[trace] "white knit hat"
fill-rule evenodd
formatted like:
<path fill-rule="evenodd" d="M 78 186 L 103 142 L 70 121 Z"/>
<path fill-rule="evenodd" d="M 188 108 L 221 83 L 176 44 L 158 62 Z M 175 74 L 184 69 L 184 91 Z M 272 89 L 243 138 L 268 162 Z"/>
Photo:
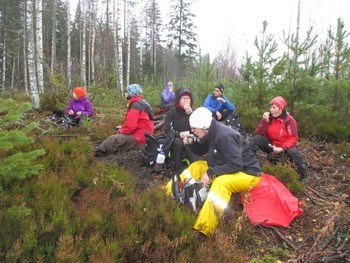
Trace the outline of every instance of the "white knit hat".
<path fill-rule="evenodd" d="M 190 126 L 193 128 L 208 129 L 210 126 L 212 119 L 212 114 L 210 110 L 204 107 L 200 107 L 194 111 L 190 116 L 189 118 Z"/>

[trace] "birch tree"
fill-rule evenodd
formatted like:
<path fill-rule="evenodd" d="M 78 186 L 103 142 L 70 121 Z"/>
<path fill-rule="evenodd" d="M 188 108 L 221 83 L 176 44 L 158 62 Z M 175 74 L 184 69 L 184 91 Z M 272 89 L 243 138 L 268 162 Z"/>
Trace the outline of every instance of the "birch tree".
<path fill-rule="evenodd" d="M 123 55 L 122 49 L 123 51 L 123 46 L 121 36 L 122 36 L 121 29 L 122 31 L 121 22 L 121 1 L 123 0 L 117 0 L 117 35 L 118 47 L 117 51 L 118 55 L 117 66 L 117 87 L 118 89 L 122 94 L 123 90 L 124 81 L 123 64 L 123 58 L 122 53 Z"/>
<path fill-rule="evenodd" d="M 54 74 L 55 69 L 56 53 L 56 28 L 57 22 L 56 20 L 57 0 L 53 0 L 53 4 L 52 13 L 51 18 L 52 16 L 52 26 L 51 45 L 51 78 Z"/>
<path fill-rule="evenodd" d="M 82 82 L 82 86 L 86 84 L 86 0 L 82 0 L 82 5 L 81 24 L 82 35 L 81 40 L 81 61 L 80 66 L 81 64 L 80 73 L 80 78 Z"/>
<path fill-rule="evenodd" d="M 27 28 L 28 56 L 27 58 L 28 62 L 29 85 L 29 86 L 34 109 L 39 109 L 40 105 L 40 101 L 37 83 L 35 59 L 34 26 L 34 21 L 33 17 L 34 11 L 34 5 L 33 0 L 27 0 L 27 14 L 26 12 Z"/>
<path fill-rule="evenodd" d="M 113 0 L 113 13 L 112 17 L 113 23 L 113 45 L 114 51 L 113 49 L 114 55 L 114 60 L 115 76 L 117 80 L 117 86 L 118 90 L 120 90 L 118 85 L 119 81 L 118 66 L 119 68 L 118 61 L 119 57 L 118 56 L 118 20 L 117 15 L 118 17 L 118 11 L 117 0 Z"/>
<path fill-rule="evenodd" d="M 129 85 L 130 75 L 130 30 L 129 11 L 129 5 L 128 0 L 124 0 L 124 39 L 125 57 L 125 74 L 126 86 Z"/>
<path fill-rule="evenodd" d="M 35 11 L 36 19 L 36 44 L 35 42 L 36 52 L 36 65 L 37 73 L 38 89 L 40 94 L 44 94 L 44 69 L 43 62 L 44 64 L 43 57 L 44 59 L 43 50 L 43 42 L 42 15 L 42 0 L 36 0 L 36 9 L 35 7 L 36 13 Z"/>
<path fill-rule="evenodd" d="M 72 66 L 71 51 L 71 23 L 70 4 L 70 0 L 67 0 L 67 39 L 67 85 L 70 89 L 71 85 L 71 70 Z"/>

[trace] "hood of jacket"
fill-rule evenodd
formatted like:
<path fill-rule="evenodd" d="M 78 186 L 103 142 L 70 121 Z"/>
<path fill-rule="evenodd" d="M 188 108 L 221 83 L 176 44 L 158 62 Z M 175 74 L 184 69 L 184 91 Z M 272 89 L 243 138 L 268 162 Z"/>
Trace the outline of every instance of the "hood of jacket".
<path fill-rule="evenodd" d="M 175 105 L 177 105 L 178 104 L 180 99 L 182 95 L 182 94 L 187 93 L 189 93 L 191 98 L 191 105 L 193 105 L 193 100 L 192 93 L 190 89 L 184 86 L 182 87 L 181 87 L 175 91 Z"/>

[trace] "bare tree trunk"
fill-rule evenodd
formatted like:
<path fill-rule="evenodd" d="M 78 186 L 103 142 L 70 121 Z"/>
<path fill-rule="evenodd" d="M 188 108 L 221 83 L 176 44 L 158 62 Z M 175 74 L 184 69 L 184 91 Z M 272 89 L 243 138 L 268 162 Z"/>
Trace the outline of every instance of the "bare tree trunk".
<path fill-rule="evenodd" d="M 118 78 L 119 77 L 118 74 L 118 33 L 117 35 L 118 27 L 118 19 L 117 21 L 118 11 L 117 0 L 113 0 L 113 13 L 112 17 L 113 21 L 113 37 L 114 59 L 115 75 L 118 83 L 119 83 Z M 119 90 L 118 84 L 117 83 L 118 90 Z"/>
<path fill-rule="evenodd" d="M 139 66 L 142 71 L 143 52 L 143 28 L 144 18 L 143 16 L 144 12 L 141 12 L 140 17 L 140 55 L 139 53 L 140 57 L 140 64 Z M 141 8 L 144 9 L 143 2 L 143 0 L 141 0 Z M 143 76 L 143 74 L 141 71 L 141 76 Z"/>
<path fill-rule="evenodd" d="M 26 36 L 28 35 L 27 32 L 27 19 L 24 19 L 24 31 L 23 33 L 25 37 L 23 39 L 23 55 L 24 73 L 24 83 L 26 94 L 29 95 L 29 91 L 28 76 L 28 59 L 27 61 L 28 56 L 27 47 L 27 43 Z M 24 17 L 26 17 L 27 11 L 27 3 L 25 0 L 25 4 Z"/>
<path fill-rule="evenodd" d="M 86 85 L 86 0 L 83 0 L 82 3 L 82 19 L 81 23 L 82 27 L 82 31 L 81 48 L 81 71 L 80 73 L 81 77 L 82 85 Z"/>
<path fill-rule="evenodd" d="M 70 0 L 67 0 L 67 85 L 70 89 L 71 87 L 71 69 L 72 65 L 71 54 L 71 23 L 70 4 Z"/>
<path fill-rule="evenodd" d="M 40 103 L 39 92 L 38 92 L 35 62 L 35 55 L 34 34 L 34 19 L 33 21 L 34 7 L 33 0 L 27 0 L 27 12 L 26 16 L 27 20 L 27 30 L 28 52 L 28 62 L 29 82 L 30 90 L 34 109 L 38 109 L 40 107 Z"/>
<path fill-rule="evenodd" d="M 44 75 L 43 70 L 44 72 L 43 59 L 43 41 L 42 34 L 43 36 L 42 29 L 42 0 L 36 0 L 36 52 L 36 65 L 37 73 L 38 89 L 40 94 L 44 94 Z"/>
<path fill-rule="evenodd" d="M 51 78 L 54 74 L 55 69 L 56 51 L 56 14 L 57 4 L 57 0 L 53 0 L 53 4 L 52 19 L 52 27 L 51 46 Z"/>
<path fill-rule="evenodd" d="M 16 63 L 15 61 L 16 59 L 14 55 L 13 60 L 12 72 L 11 77 L 11 90 L 14 90 L 14 79 L 15 73 Z"/>
<path fill-rule="evenodd" d="M 121 14 L 121 0 L 117 0 L 117 32 L 118 50 L 117 49 L 118 57 L 118 64 L 117 83 L 117 87 L 118 89 L 122 94 L 123 90 L 124 81 L 123 66 L 123 45 L 121 35 L 121 24 L 120 20 Z"/>
<path fill-rule="evenodd" d="M 91 23 L 91 41 L 90 46 L 91 44 L 90 57 L 90 84 L 93 84 L 95 79 L 95 69 L 94 65 L 95 57 L 95 48 L 96 30 L 96 25 L 98 9 L 98 0 L 94 0 L 92 3 L 93 15 L 93 20 Z"/>
<path fill-rule="evenodd" d="M 2 68 L 1 85 L 2 89 L 6 88 L 5 87 L 6 81 L 6 47 L 7 49 L 5 40 L 6 38 L 6 33 L 4 33 L 4 39 L 2 40 L 3 42 L 3 53 Z"/>
<path fill-rule="evenodd" d="M 126 66 L 126 85 L 129 85 L 130 75 L 130 27 L 129 18 L 128 1 L 126 0 L 124 0 L 124 19 L 125 23 L 124 26 L 125 30 L 124 37 L 124 46 L 126 49 L 126 62 L 125 60 Z"/>

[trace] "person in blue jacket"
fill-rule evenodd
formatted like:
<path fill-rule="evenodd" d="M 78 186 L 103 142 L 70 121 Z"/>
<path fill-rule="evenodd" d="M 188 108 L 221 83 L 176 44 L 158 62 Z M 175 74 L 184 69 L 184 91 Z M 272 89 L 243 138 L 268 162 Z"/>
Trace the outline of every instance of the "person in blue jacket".
<path fill-rule="evenodd" d="M 203 106 L 210 110 L 212 113 L 214 118 L 220 122 L 225 120 L 227 116 L 229 116 L 234 110 L 235 112 L 235 107 L 226 96 L 223 95 L 225 88 L 224 84 L 218 84 L 214 89 L 213 93 L 207 96 L 207 97 L 204 102 Z"/>

